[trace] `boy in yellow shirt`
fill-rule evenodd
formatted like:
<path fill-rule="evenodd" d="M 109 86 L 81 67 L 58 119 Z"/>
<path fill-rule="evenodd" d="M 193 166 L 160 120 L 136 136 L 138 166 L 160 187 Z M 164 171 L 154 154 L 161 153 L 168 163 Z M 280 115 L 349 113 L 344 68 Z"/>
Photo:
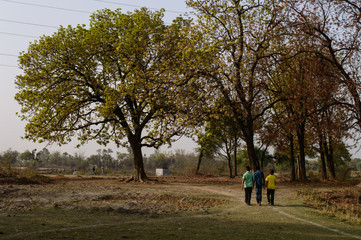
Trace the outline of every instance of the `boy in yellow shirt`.
<path fill-rule="evenodd" d="M 274 205 L 274 197 L 276 181 L 276 177 L 274 175 L 274 170 L 271 170 L 270 173 L 271 174 L 267 176 L 265 180 L 265 184 L 267 188 L 267 193 L 268 205 Z"/>

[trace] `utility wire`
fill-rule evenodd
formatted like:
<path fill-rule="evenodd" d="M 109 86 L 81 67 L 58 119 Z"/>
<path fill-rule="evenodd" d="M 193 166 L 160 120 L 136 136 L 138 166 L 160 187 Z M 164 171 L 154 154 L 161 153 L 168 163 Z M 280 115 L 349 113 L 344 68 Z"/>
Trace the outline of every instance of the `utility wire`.
<path fill-rule="evenodd" d="M 19 67 L 14 65 L 0 64 L 1 67 L 8 67 L 17 68 Z"/>
<path fill-rule="evenodd" d="M 10 0 L 0 0 L 6 2 L 19 4 L 33 6 L 47 8 L 60 10 L 67 11 L 76 12 L 81 13 L 92 14 L 93 12 L 86 11 L 73 9 L 58 7 L 45 5 L 39 4 L 30 3 L 18 1 Z"/>
<path fill-rule="evenodd" d="M 12 23 L 22 24 L 36 26 L 44 27 L 53 28 L 57 28 L 55 29 L 59 28 L 59 27 L 47 25 L 34 23 L 25 22 L 17 21 L 10 20 L 6 19 L 1 19 L 0 17 L 0 21 Z"/>
<path fill-rule="evenodd" d="M 21 34 L 12 33 L 6 32 L 0 32 L 0 34 L 10 35 L 15 36 L 27 37 L 32 38 L 39 38 L 39 37 L 27 35 Z"/>
<path fill-rule="evenodd" d="M 19 55 L 12 54 L 0 53 L 1 56 L 6 56 L 15 57 L 19 57 Z"/>
<path fill-rule="evenodd" d="M 117 2 L 105 0 L 94 0 L 94 1 L 106 3 L 113 4 L 121 5 L 125 6 L 134 7 L 140 8 L 143 7 L 143 6 L 128 4 Z M 165 9 L 166 12 L 170 12 L 175 13 L 184 14 L 184 12 L 177 11 L 171 10 L 167 10 Z M 149 9 L 157 10 L 161 10 L 158 8 L 153 8 L 149 7 Z"/>

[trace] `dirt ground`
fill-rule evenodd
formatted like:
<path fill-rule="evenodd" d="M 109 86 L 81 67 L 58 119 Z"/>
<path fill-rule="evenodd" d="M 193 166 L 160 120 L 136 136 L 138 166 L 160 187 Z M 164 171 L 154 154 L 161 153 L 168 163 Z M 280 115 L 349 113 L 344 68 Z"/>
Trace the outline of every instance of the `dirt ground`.
<path fill-rule="evenodd" d="M 48 184 L 6 184 L 0 185 L 0 212 L 25 211 L 30 211 L 40 207 L 51 208 L 87 210 L 103 210 L 110 211 L 149 214 L 159 214 L 183 212 L 205 212 L 207 209 L 227 203 L 227 201 L 213 198 L 192 195 L 192 191 L 198 191 L 195 187 L 189 185 L 189 182 L 198 183 L 215 182 L 222 183 L 226 182 L 230 183 L 234 183 L 220 179 L 204 179 L 200 178 L 191 180 L 184 178 L 158 178 L 157 180 L 144 183 L 125 183 L 120 177 L 95 177 L 83 176 L 64 175 L 60 176 L 50 176 L 54 181 Z M 176 190 L 171 186 L 177 184 Z"/>
<path fill-rule="evenodd" d="M 52 181 L 45 184 L 0 184 L 0 239 L 129 239 L 241 239 L 269 239 L 361 239 L 361 229 L 357 226 L 341 223 L 338 220 L 320 216 L 304 202 L 297 192 L 305 186 L 282 182 L 278 185 L 276 196 L 276 204 L 274 208 L 264 204 L 260 207 L 255 204 L 255 195 L 251 207 L 244 205 L 244 194 L 241 188 L 241 178 L 195 176 L 158 178 L 144 183 L 124 182 L 124 178 L 116 176 L 59 175 L 51 177 Z M 320 186 L 323 190 L 326 186 Z M 264 201 L 267 196 L 263 195 Z M 255 233 L 258 237 L 254 238 Z"/>

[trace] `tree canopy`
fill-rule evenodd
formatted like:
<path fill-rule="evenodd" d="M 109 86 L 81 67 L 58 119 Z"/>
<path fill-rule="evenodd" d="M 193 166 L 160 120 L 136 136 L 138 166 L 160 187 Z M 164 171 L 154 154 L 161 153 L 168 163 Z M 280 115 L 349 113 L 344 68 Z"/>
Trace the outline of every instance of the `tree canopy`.
<path fill-rule="evenodd" d="M 18 91 L 15 98 L 21 104 L 21 118 L 27 121 L 25 137 L 32 140 L 57 142 L 64 145 L 75 137 L 83 144 L 90 140 L 95 140 L 101 144 L 107 144 L 110 140 L 119 145 L 130 145 L 134 154 L 136 174 L 135 178 L 140 179 L 146 177 L 143 167 L 141 148 L 145 146 L 157 147 L 169 141 L 173 135 L 181 135 L 184 127 L 176 118 L 177 109 L 181 104 L 179 95 L 191 92 L 184 90 L 190 86 L 181 83 L 182 79 L 179 70 L 182 50 L 179 41 L 185 42 L 183 35 L 185 27 L 191 22 L 178 17 L 171 25 L 165 25 L 162 19 L 164 11 L 153 12 L 143 8 L 132 13 L 123 14 L 120 9 L 113 11 L 105 9 L 97 12 L 91 16 L 89 29 L 83 25 L 62 27 L 51 36 L 44 36 L 30 45 L 27 51 L 20 55 L 20 65 L 25 73 L 17 77 L 16 84 Z"/>

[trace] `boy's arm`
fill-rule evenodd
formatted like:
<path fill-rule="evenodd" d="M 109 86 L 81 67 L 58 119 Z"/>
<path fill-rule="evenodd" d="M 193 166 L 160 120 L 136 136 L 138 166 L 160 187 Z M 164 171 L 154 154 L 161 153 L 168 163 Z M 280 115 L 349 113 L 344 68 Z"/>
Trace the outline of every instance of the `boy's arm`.
<path fill-rule="evenodd" d="M 241 188 L 243 191 L 244 187 L 244 178 L 242 178 L 242 183 Z"/>

